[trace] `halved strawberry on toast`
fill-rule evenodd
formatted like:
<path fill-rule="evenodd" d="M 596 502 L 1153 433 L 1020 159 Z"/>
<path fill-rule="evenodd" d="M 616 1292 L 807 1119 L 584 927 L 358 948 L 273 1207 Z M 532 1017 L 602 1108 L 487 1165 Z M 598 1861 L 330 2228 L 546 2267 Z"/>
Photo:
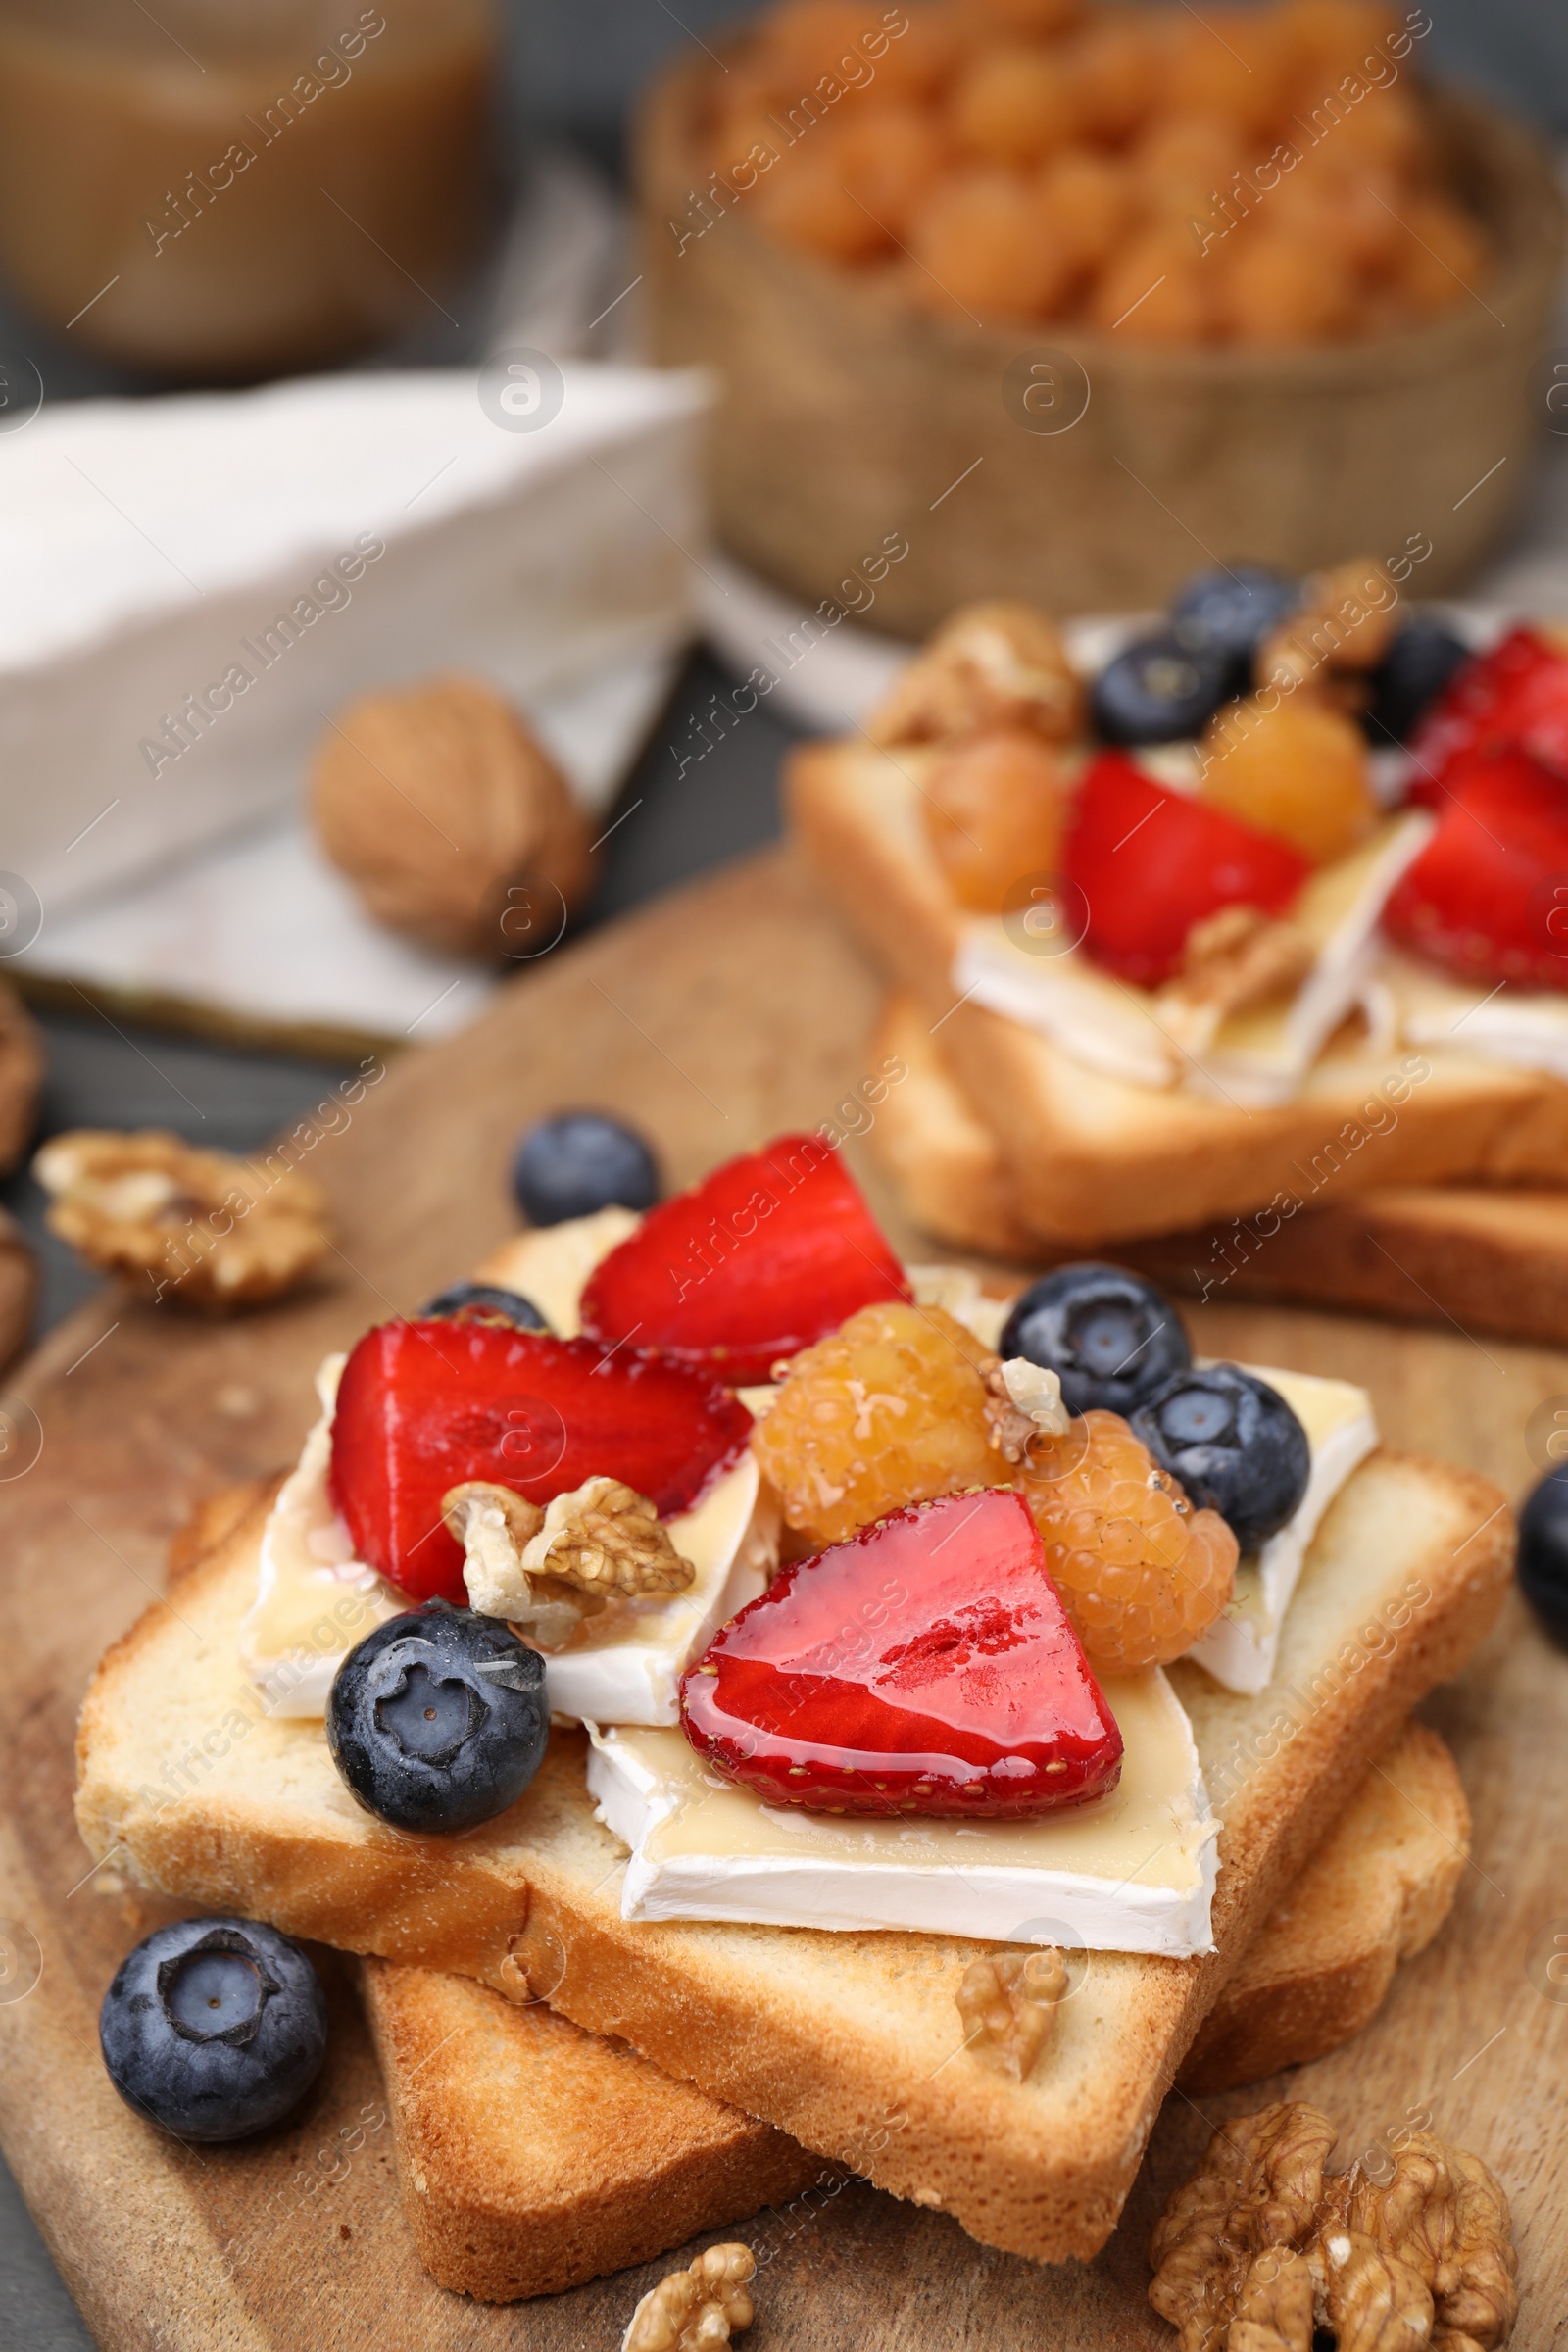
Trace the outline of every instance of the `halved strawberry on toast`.
<path fill-rule="evenodd" d="M 693 1745 L 717 1770 L 774 1804 L 855 1814 L 1017 1818 L 1079 1804 L 1112 1789 L 1120 1774 L 1123 1740 L 1047 1569 L 1043 1543 L 1021 1495 L 994 1488 L 898 1510 L 850 1539 L 781 1572 L 768 1592 L 723 1628 L 682 1683 L 682 1723 Z"/>
<path fill-rule="evenodd" d="M 619 1479 L 654 1500 L 664 1518 L 688 1509 L 744 1449 L 753 1419 L 731 1391 L 699 1372 L 625 1350 L 611 1354 L 595 1343 L 479 1324 L 440 1320 L 385 1323 L 367 1334 L 350 1354 L 338 1386 L 329 1488 L 354 1539 L 355 1554 L 415 1598 L 441 1597 L 465 1604 L 464 1551 L 443 1523 L 441 1499 L 451 1488 L 474 1480 L 497 1482 L 541 1504 L 600 1474 Z"/>
<path fill-rule="evenodd" d="M 857 1309 L 882 1300 L 910 1298 L 909 1284 L 837 1151 L 812 1135 L 791 1135 L 724 1164 L 693 1188 L 651 1210 L 633 1234 L 598 1265 L 583 1291 L 582 1330 L 608 1347 L 632 1347 L 741 1386 L 768 1381 L 773 1364 L 835 1330 Z"/>

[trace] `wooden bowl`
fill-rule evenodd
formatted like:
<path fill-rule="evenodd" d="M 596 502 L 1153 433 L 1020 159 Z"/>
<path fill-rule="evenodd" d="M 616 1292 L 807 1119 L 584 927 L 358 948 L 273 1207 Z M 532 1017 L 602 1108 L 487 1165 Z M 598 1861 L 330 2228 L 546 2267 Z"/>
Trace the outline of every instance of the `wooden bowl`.
<path fill-rule="evenodd" d="M 1416 330 L 1284 351 L 1143 347 L 1073 325 L 984 328 L 913 314 L 887 285 L 775 244 L 748 217 L 746 197 L 715 195 L 700 133 L 709 66 L 700 59 L 667 72 L 647 94 L 638 125 L 637 174 L 654 357 L 662 364 L 707 364 L 723 383 L 710 458 L 718 531 L 739 558 L 812 605 L 829 598 L 888 631 L 918 638 L 962 600 L 1007 594 L 1059 612 L 1156 607 L 1200 564 L 1243 557 L 1300 571 L 1365 552 L 1384 559 L 1431 543 L 1411 579 L 1422 597 L 1454 589 L 1498 537 L 1524 492 L 1529 459 L 1544 414 L 1533 377 L 1549 333 L 1563 244 L 1563 206 L 1546 158 L 1530 133 L 1487 105 L 1443 93 L 1432 102 L 1448 179 L 1486 224 L 1497 259 L 1477 296 Z M 865 566 L 891 535 L 908 550 L 871 588 Z M 1037 361 L 1032 418 L 1023 400 Z"/>

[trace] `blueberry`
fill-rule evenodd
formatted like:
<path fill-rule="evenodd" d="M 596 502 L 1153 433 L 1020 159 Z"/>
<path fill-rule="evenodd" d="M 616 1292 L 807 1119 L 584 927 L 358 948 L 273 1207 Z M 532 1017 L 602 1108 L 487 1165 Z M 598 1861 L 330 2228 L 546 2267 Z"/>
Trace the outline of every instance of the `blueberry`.
<path fill-rule="evenodd" d="M 544 1315 L 530 1299 L 509 1289 L 465 1281 L 446 1290 L 419 1308 L 416 1320 L 447 1319 L 506 1326 L 521 1330 L 547 1332 L 551 1329 Z"/>
<path fill-rule="evenodd" d="M 659 1166 L 648 1144 L 631 1129 L 605 1114 L 589 1111 L 561 1113 L 526 1130 L 519 1142 L 513 1165 L 513 1184 L 523 1212 L 535 1226 L 549 1226 L 615 1204 L 640 1211 L 653 1206 L 661 1191 Z"/>
<path fill-rule="evenodd" d="M 1568 1464 L 1544 1476 L 1531 1494 L 1520 1512 L 1517 1574 L 1522 1592 L 1549 1629 L 1560 1639 L 1568 1640 Z"/>
<path fill-rule="evenodd" d="M 1094 720 L 1100 735 L 1110 744 L 1132 746 L 1195 737 L 1213 712 L 1233 693 L 1233 664 L 1226 655 L 1202 647 L 1190 648 L 1168 633 L 1137 641 L 1118 654 L 1098 676 L 1090 694 Z"/>
<path fill-rule="evenodd" d="M 1417 618 L 1406 625 L 1395 639 L 1382 664 L 1371 673 L 1372 700 L 1362 718 L 1363 729 L 1375 746 L 1405 743 L 1422 715 L 1462 664 L 1471 659 L 1471 652 L 1454 633 L 1435 619 Z"/>
<path fill-rule="evenodd" d="M 269 1926 L 234 1918 L 183 1920 L 156 1931 L 125 1956 L 109 1986 L 100 2011 L 100 2042 L 106 2068 L 119 2094 L 149 2121 L 179 2138 L 212 2143 L 239 2138 L 283 2119 L 298 2103 L 320 2070 L 328 2028 L 324 1995 L 314 1967 L 300 1946 Z"/>
<path fill-rule="evenodd" d="M 1310 1470 L 1310 1446 L 1299 1419 L 1279 1393 L 1262 1380 L 1231 1363 L 1181 1372 L 1130 1416 L 1133 1429 L 1160 1464 L 1180 1480 L 1194 1505 L 1217 1511 L 1231 1526 L 1244 1555 L 1254 1551 L 1295 1514 L 1304 1494 Z"/>
<path fill-rule="evenodd" d="M 353 1795 L 369 1811 L 399 1830 L 419 1834 L 466 1831 L 507 1810 L 528 1787 L 546 1751 L 549 1726 L 542 1657 L 511 1633 L 504 1622 L 437 1601 L 380 1624 L 348 1653 L 334 1678 L 326 1712 L 326 1734 L 333 1760 Z"/>
<path fill-rule="evenodd" d="M 1248 682 L 1253 657 L 1263 641 L 1300 607 L 1300 583 L 1263 566 L 1241 564 L 1231 568 L 1218 568 L 1193 575 L 1179 592 L 1171 608 L 1171 626 L 1176 639 L 1187 647 L 1218 654 L 1225 660 L 1240 691 Z"/>
<path fill-rule="evenodd" d="M 1125 1415 L 1192 1362 L 1188 1339 L 1176 1311 L 1162 1293 L 1131 1272 L 1106 1264 L 1086 1261 L 1057 1269 L 1033 1284 L 1015 1301 L 999 1344 L 1004 1359 L 1020 1356 L 1059 1373 L 1064 1402 L 1076 1414 L 1101 1406 Z"/>

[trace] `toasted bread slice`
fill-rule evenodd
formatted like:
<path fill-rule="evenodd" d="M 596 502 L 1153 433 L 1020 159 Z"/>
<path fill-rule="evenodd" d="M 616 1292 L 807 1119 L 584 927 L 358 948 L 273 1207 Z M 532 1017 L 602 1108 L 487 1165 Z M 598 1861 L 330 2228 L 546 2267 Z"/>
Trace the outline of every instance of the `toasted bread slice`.
<path fill-rule="evenodd" d="M 78 1822 L 94 1855 L 116 1851 L 143 1882 L 185 1898 L 249 1914 L 340 1947 L 479 1977 L 514 1997 L 544 1998 L 584 2028 L 624 2038 L 651 2060 L 905 2196 L 947 2208 L 980 2240 L 1046 2260 L 1095 2252 L 1113 2229 L 1162 2096 L 1202 2019 L 1257 1931 L 1417 1697 L 1464 1662 L 1494 1618 L 1507 1581 L 1513 1539 L 1503 1498 L 1485 1480 L 1414 1457 L 1378 1452 L 1351 1477 L 1323 1521 L 1287 1621 L 1277 1681 L 1257 1698 L 1224 1692 L 1195 1666 L 1173 1669 L 1222 1822 L 1212 1954 L 1185 1961 L 1095 1954 L 1092 1997 L 1069 2001 L 1050 2059 L 1017 2085 L 965 2053 L 954 1995 L 977 1945 L 961 1936 L 623 1921 L 619 1911 L 625 1852 L 597 1821 L 585 1788 L 582 1737 L 559 1735 L 531 1789 L 506 1814 L 459 1841 L 400 1837 L 358 1808 L 335 1772 L 318 1723 L 267 1717 L 237 1666 L 237 1628 L 256 1587 L 260 1511 L 182 1578 L 175 1610 L 160 1602 L 105 1656 L 84 1704 L 79 1736 Z"/>
<path fill-rule="evenodd" d="M 822 2160 L 780 2132 L 663 2074 L 626 2045 L 584 2033 L 540 2003 L 518 2006 L 467 1977 L 367 1960 L 360 1984 L 383 2074 L 407 2215 L 421 2261 L 441 2285 L 496 2302 L 557 2292 L 645 2260 L 797 2194 L 825 2172 Z"/>
<path fill-rule="evenodd" d="M 1021 1220 L 1031 1233 L 1074 1245 L 1178 1231 L 1329 1185 L 1336 1198 L 1375 1187 L 1463 1179 L 1553 1183 L 1568 1164 L 1568 1086 L 1550 1076 L 1487 1060 L 1455 1044 L 1405 1054 L 1377 1051 L 1343 1032 L 1308 1073 L 1299 1096 L 1284 1104 L 1253 1108 L 1179 1089 L 1137 1086 L 1083 1065 L 1033 1029 L 963 1001 L 950 980 L 965 922 L 925 841 L 920 775 L 933 755 L 918 746 L 890 753 L 861 740 L 805 745 L 788 761 L 787 792 L 793 826 L 818 878 L 890 974 L 915 996 L 929 1029 L 940 1023 L 943 1053 L 1000 1149 Z"/>
<path fill-rule="evenodd" d="M 406 2209 L 420 2258 L 442 2285 L 493 2301 L 552 2292 L 631 2265 L 792 2196 L 826 2175 L 822 2161 L 783 2134 L 663 2074 L 622 2043 L 583 2033 L 537 2002 L 520 2007 L 466 1977 L 368 1960 L 359 1978 L 387 2092 Z M 1326 2053 L 1357 2033 L 1380 2005 L 1398 1960 L 1421 1949 L 1446 1918 L 1468 1851 L 1468 1814 L 1452 1759 L 1436 1734 L 1412 1723 L 1380 1758 L 1286 1900 L 1277 1906 L 1204 2023 L 1178 2079 L 1185 2090 L 1211 2093 Z"/>
<path fill-rule="evenodd" d="M 1169 1288 L 1229 1301 L 1273 1298 L 1373 1311 L 1418 1321 L 1450 1317 L 1467 1328 L 1560 1344 L 1568 1337 L 1568 1194 L 1436 1186 L 1381 1189 L 1250 1226 L 1242 1221 L 1116 1243 L 1117 1256 Z M 1022 1215 L 1001 1151 L 946 1061 L 915 998 L 899 990 L 886 1003 L 871 1053 L 908 1071 L 880 1107 L 869 1141 L 913 1221 L 949 1246 L 1013 1260 L 1048 1264 L 1073 1252 L 1068 1245 L 1032 1231 Z"/>
<path fill-rule="evenodd" d="M 1398 1963 L 1419 1953 L 1434 1938 L 1452 1905 L 1470 1851 L 1470 1815 L 1453 1758 L 1438 1734 L 1413 1721 L 1371 1768 L 1359 1791 L 1284 1898 L 1275 1907 L 1199 2031 L 1177 2080 L 1186 2091 L 1216 2093 L 1324 2055 L 1359 2033 L 1381 2007 Z"/>

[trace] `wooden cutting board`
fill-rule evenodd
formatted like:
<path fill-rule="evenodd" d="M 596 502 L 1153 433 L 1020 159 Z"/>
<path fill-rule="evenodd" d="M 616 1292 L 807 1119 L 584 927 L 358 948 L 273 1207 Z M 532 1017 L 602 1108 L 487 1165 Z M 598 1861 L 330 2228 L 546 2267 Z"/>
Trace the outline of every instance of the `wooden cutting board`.
<path fill-rule="evenodd" d="M 334 1198 L 341 1239 L 330 1276 L 314 1295 L 229 1326 L 206 1326 L 111 1292 L 55 1334 L 13 1383 L 42 1429 L 38 1460 L 0 1487 L 6 1672 L 0 1718 L 0 2140 L 93 2333 L 104 2346 L 261 2352 L 612 2347 L 659 2265 L 518 2310 L 486 2308 L 437 2290 L 418 2268 L 400 2213 L 379 2081 L 350 1995 L 330 1963 L 336 2029 L 326 2074 L 293 2126 L 238 2149 L 184 2150 L 153 2134 L 111 2092 L 96 2053 L 96 2007 L 119 1957 L 172 1911 L 89 1865 L 71 1819 L 73 1719 L 97 1655 L 158 1593 L 167 1543 L 197 1497 L 290 1458 L 308 1418 L 315 1362 L 381 1315 L 413 1308 L 512 1228 L 507 1148 L 525 1119 L 569 1102 L 611 1104 L 655 1136 L 676 1184 L 778 1129 L 824 1120 L 864 1132 L 865 1039 L 879 990 L 784 857 L 766 857 L 683 893 L 550 960 L 458 1040 L 406 1055 L 307 1161 Z M 1343 2154 L 1373 2148 L 1417 2117 L 1490 2160 L 1514 2198 L 1525 2294 L 1516 2346 L 1546 2347 L 1568 2306 L 1568 2172 L 1563 2157 L 1568 1994 L 1546 1966 L 1568 1943 L 1562 1771 L 1568 1748 L 1568 1662 L 1515 1603 L 1482 1657 L 1427 1710 L 1453 1747 L 1476 1814 L 1475 1850 L 1453 1917 L 1431 1951 L 1403 1971 L 1379 2021 L 1342 2053 L 1260 2090 L 1167 2105 L 1121 2229 L 1095 2264 L 1047 2271 L 974 2245 L 950 2222 L 858 2185 L 745 2227 L 760 2260 L 756 2350 L 1137 2352 L 1176 2341 L 1145 2303 L 1147 2235 L 1160 2201 L 1199 2154 L 1210 2124 L 1284 2091 L 1317 2100 L 1344 2124 Z M 1568 1390 L 1568 1354 L 1278 1309 L 1207 1308 L 1191 1316 L 1203 1349 L 1365 1380 L 1388 1437 L 1472 1464 L 1516 1493 L 1532 1475 L 1523 1433 L 1534 1409 Z M 878 1195 L 898 1245 L 921 1253 Z"/>

